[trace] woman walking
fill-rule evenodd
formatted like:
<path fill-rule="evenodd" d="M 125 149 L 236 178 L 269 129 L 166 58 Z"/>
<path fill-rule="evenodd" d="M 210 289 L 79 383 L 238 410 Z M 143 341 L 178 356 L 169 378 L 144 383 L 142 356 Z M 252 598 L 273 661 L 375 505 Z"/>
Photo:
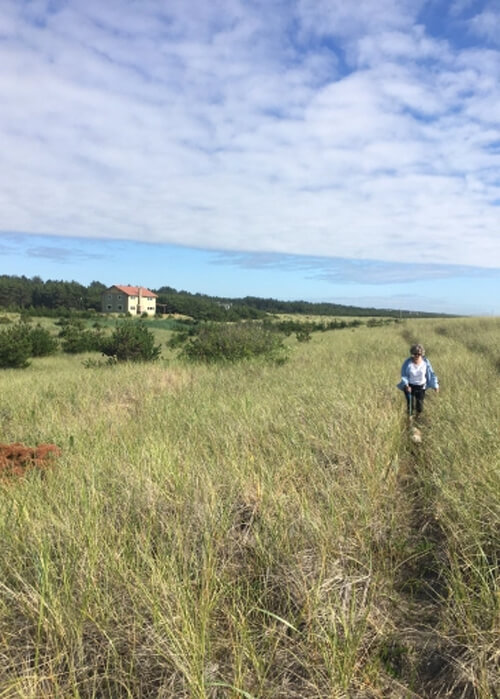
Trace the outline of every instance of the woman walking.
<path fill-rule="evenodd" d="M 408 414 L 411 418 L 416 412 L 417 416 L 422 413 L 426 389 L 429 388 L 439 391 L 439 384 L 437 376 L 434 372 L 430 362 L 425 356 L 425 352 L 424 347 L 420 344 L 414 344 L 410 349 L 410 355 L 403 364 L 401 370 L 401 380 L 397 387 L 405 393 L 407 404 Z"/>

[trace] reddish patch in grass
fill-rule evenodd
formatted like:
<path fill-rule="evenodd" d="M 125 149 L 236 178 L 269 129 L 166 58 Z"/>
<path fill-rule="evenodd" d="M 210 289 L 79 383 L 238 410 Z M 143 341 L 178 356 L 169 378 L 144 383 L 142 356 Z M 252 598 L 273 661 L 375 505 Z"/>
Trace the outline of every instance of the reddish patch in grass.
<path fill-rule="evenodd" d="M 61 451 L 55 444 L 42 444 L 36 447 L 28 447 L 20 443 L 15 443 L 11 444 L 0 444 L 0 479 L 21 478 L 29 471 L 35 469 L 44 470 L 53 463 L 54 459 L 61 455 Z"/>

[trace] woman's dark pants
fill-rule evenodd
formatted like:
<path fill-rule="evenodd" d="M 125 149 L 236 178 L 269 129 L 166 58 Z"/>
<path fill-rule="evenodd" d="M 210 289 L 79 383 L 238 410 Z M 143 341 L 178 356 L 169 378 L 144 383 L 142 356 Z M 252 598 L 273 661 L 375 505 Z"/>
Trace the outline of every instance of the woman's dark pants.
<path fill-rule="evenodd" d="M 413 414 L 415 413 L 420 414 L 423 410 L 423 406 L 425 395 L 425 388 L 421 386 L 415 385 L 410 384 L 411 393 L 405 392 L 407 402 L 408 414 Z M 412 402 L 410 405 L 410 400 Z"/>

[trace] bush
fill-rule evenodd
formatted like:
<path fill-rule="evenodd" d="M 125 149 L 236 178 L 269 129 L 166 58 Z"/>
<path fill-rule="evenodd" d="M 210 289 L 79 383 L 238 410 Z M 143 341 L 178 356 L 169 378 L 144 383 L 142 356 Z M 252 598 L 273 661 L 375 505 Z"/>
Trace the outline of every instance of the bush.
<path fill-rule="evenodd" d="M 109 356 L 104 360 L 97 360 L 99 359 L 88 358 L 81 363 L 85 368 L 94 369 L 99 369 L 105 367 L 111 367 L 116 366 L 118 360 L 117 360 L 116 356 Z"/>
<path fill-rule="evenodd" d="M 235 361 L 259 357 L 278 363 L 284 363 L 287 358 L 287 351 L 283 341 L 283 336 L 264 327 L 260 324 L 245 323 L 237 324 L 208 324 L 200 328 L 197 335 L 189 339 L 182 351 L 181 355 L 190 360 L 204 361 L 209 363 L 221 361 Z"/>
<path fill-rule="evenodd" d="M 64 352 L 73 354 L 91 351 L 99 351 L 103 340 L 101 331 L 99 329 L 94 331 L 86 330 L 82 320 L 73 320 L 70 322 L 61 321 L 62 328 L 58 336 L 62 338 L 61 348 Z"/>
<path fill-rule="evenodd" d="M 117 326 L 110 337 L 102 341 L 100 349 L 104 355 L 111 357 L 116 357 L 116 361 L 155 361 L 160 355 L 161 345 L 154 345 L 155 339 L 153 334 L 141 321 L 127 320 Z"/>
<path fill-rule="evenodd" d="M 32 347 L 32 356 L 37 357 L 48 356 L 55 353 L 58 349 L 58 343 L 55 337 L 54 338 L 47 329 L 42 328 L 40 324 L 35 327 L 29 329 L 29 337 Z"/>
<path fill-rule="evenodd" d="M 300 330 L 296 332 L 296 337 L 299 342 L 309 342 L 311 339 L 311 335 L 310 331 L 306 328 Z"/>
<path fill-rule="evenodd" d="M 29 359 L 32 355 L 32 345 L 29 333 L 31 329 L 25 324 L 20 322 L 8 328 L 0 331 L 0 368 L 26 368 L 29 364 Z"/>

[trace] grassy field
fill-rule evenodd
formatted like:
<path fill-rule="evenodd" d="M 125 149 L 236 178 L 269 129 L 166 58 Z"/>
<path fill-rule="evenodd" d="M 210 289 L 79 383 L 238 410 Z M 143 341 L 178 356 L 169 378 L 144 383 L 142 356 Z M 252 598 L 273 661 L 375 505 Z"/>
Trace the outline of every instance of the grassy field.
<path fill-rule="evenodd" d="M 0 697 L 119 697 L 232 698 L 499 697 L 500 410 L 500 322 L 496 319 L 433 319 L 315 334 L 307 344 L 290 337 L 291 359 L 283 367 L 256 363 L 210 367 L 181 364 L 169 353 L 156 364 L 84 368 L 81 355 L 34 359 L 29 369 L 0 372 L 0 442 L 56 443 L 63 454 L 44 478 L 35 472 L 23 481 L 0 484 Z M 427 395 L 422 445 L 409 440 L 402 394 L 395 387 L 411 341 L 422 341 L 441 381 L 441 392 Z"/>

